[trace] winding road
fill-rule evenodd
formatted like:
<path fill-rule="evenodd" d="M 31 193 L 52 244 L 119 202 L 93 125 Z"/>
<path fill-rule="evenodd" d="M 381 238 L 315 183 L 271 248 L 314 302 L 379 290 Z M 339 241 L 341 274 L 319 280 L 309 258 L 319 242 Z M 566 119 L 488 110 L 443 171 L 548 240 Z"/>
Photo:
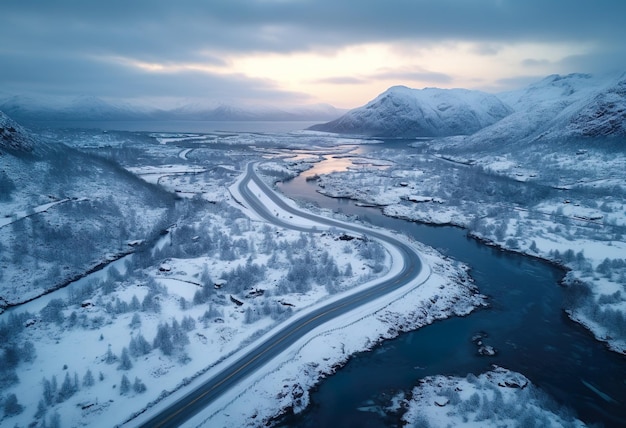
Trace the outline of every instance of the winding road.
<path fill-rule="evenodd" d="M 244 200 L 240 202 L 269 222 L 280 227 L 309 232 L 321 232 L 311 227 L 295 225 L 282 219 L 269 209 L 249 187 L 250 183 L 254 183 L 273 204 L 294 218 L 299 217 L 327 226 L 354 233 L 363 234 L 395 247 L 402 257 L 402 267 L 397 274 L 382 280 L 369 287 L 339 299 L 333 300 L 317 309 L 296 314 L 268 333 L 261 343 L 254 345 L 234 361 L 227 364 L 216 375 L 202 383 L 176 402 L 157 412 L 145 421 L 138 422 L 143 427 L 178 427 L 205 408 L 222 394 L 257 371 L 312 330 L 358 307 L 381 297 L 390 292 L 410 284 L 417 286 L 416 281 L 422 270 L 422 262 L 415 250 L 405 243 L 389 234 L 336 220 L 325 218 L 301 211 L 289 205 L 258 177 L 254 169 L 255 164 L 249 163 L 244 177 L 237 186 L 238 192 Z"/>

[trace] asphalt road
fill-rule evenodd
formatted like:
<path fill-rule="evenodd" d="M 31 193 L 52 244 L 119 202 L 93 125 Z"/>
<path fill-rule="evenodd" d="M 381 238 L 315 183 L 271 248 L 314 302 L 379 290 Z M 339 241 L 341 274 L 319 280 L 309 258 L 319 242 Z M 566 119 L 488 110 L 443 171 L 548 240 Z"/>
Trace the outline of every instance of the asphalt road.
<path fill-rule="evenodd" d="M 241 357 L 170 406 L 161 410 L 147 421 L 142 423 L 141 427 L 178 427 L 207 406 L 222 394 L 260 369 L 268 362 L 292 345 L 304 335 L 322 324 L 331 322 L 335 318 L 410 283 L 420 274 L 422 267 L 419 256 L 405 243 L 387 235 L 361 226 L 352 225 L 302 212 L 288 205 L 269 188 L 254 172 L 254 164 L 248 164 L 246 176 L 239 185 L 239 191 L 244 199 L 244 203 L 269 222 L 281 227 L 310 232 L 311 227 L 295 226 L 283 221 L 267 209 L 263 203 L 247 187 L 249 182 L 255 182 L 270 199 L 283 210 L 288 212 L 295 217 L 301 217 L 343 230 L 366 235 L 386 242 L 397 247 L 403 258 L 403 267 L 398 274 L 374 286 L 330 303 L 304 316 L 293 316 L 271 334 L 260 344 L 250 349 Z"/>

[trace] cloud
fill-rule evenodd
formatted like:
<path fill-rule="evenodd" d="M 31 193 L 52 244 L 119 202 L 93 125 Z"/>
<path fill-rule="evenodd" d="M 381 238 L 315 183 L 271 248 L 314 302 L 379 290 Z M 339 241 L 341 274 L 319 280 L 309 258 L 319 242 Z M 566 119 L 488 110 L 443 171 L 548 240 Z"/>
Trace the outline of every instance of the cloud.
<path fill-rule="evenodd" d="M 464 41 L 477 44 L 480 55 L 498 55 L 501 46 L 516 43 L 584 43 L 597 48 L 585 56 L 572 57 L 560 62 L 560 66 L 602 69 L 624 66 L 624 50 L 620 45 L 626 34 L 623 18 L 626 14 L 626 2 L 613 0 L 580 1 L 562 0 L 500 0 L 391 0 L 384 2 L 377 0 L 191 0 L 175 2 L 168 0 L 113 0 L 94 2 L 79 0 L 8 0 L 3 2 L 0 17 L 0 85 L 5 91 L 90 92 L 100 96 L 128 93 L 138 96 L 204 93 L 217 95 L 228 92 L 233 96 L 242 96 L 298 99 L 303 95 L 280 90 L 279 82 L 247 78 L 228 69 L 232 55 L 336 52 L 344 47 L 362 44 L 383 43 L 423 46 Z M 185 69 L 164 74 L 95 60 L 113 57 L 157 64 L 202 64 L 211 68 L 205 71 Z M 380 73 L 379 78 L 447 83 L 451 77 L 444 73 L 418 71 Z M 321 83 L 358 83 L 362 76 L 322 79 Z M 522 65 L 533 66 L 532 58 Z"/>
<path fill-rule="evenodd" d="M 36 57 L 18 54 L 0 54 L 0 63 L 7 65 L 0 68 L 0 80 L 15 93 L 21 94 L 25 93 L 64 96 L 91 95 L 119 98 L 169 97 L 214 99 L 224 101 L 237 99 L 247 102 L 273 101 L 278 102 L 304 102 L 310 100 L 308 95 L 284 91 L 277 87 L 275 82 L 233 74 L 222 74 L 190 70 L 186 70 L 174 72 L 146 71 L 114 62 L 76 57 L 71 55 L 40 55 Z M 42 79 L 41 70 L 45 70 L 45 78 Z"/>
<path fill-rule="evenodd" d="M 317 84 L 326 84 L 347 85 L 354 85 L 367 83 L 368 80 L 363 78 L 347 76 L 339 76 L 335 77 L 332 77 L 317 79 L 311 82 Z"/>
<path fill-rule="evenodd" d="M 545 78 L 545 75 L 523 75 L 510 78 L 498 79 L 492 86 L 484 89 L 493 92 L 500 92 L 504 91 L 515 90 L 525 87 L 542 79 Z"/>
<path fill-rule="evenodd" d="M 569 56 L 559 61 L 559 65 L 571 70 L 582 72 L 595 73 L 613 73 L 626 71 L 626 46 L 620 46 L 613 49 L 605 47 L 601 49 L 585 54 L 575 55 Z"/>
<path fill-rule="evenodd" d="M 521 63 L 524 67 L 537 67 L 541 66 L 541 67 L 552 64 L 550 63 L 552 62 L 546 59 L 542 59 L 526 58 L 528 59 L 524 59 Z"/>
<path fill-rule="evenodd" d="M 449 75 L 444 73 L 427 71 L 425 70 L 414 70 L 416 71 L 406 70 L 388 70 L 377 73 L 371 76 L 372 78 L 377 79 L 396 81 L 430 82 L 440 84 L 447 84 L 453 81 L 453 78 Z"/>

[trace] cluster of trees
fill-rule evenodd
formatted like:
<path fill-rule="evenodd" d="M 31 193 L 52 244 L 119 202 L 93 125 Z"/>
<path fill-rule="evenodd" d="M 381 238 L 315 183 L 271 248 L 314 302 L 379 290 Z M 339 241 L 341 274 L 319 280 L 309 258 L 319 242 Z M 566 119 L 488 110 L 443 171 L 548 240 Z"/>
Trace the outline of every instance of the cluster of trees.
<path fill-rule="evenodd" d="M 7 175 L 5 171 L 0 171 L 0 202 L 11 201 L 11 194 L 16 188 L 15 184 L 11 178 Z"/>
<path fill-rule="evenodd" d="M 179 359 L 185 362 L 190 358 L 184 353 L 185 346 L 189 344 L 189 340 L 187 333 L 195 328 L 195 321 L 189 317 L 185 317 L 180 324 L 175 318 L 170 325 L 167 322 L 159 324 L 156 335 L 153 341 L 153 349 L 159 349 L 165 355 L 170 356 L 175 354 L 179 356 Z"/>
<path fill-rule="evenodd" d="M 620 308 L 615 308 L 605 305 L 589 303 L 582 308 L 583 313 L 593 321 L 597 323 L 606 329 L 608 336 L 621 337 L 626 337 L 626 317 L 623 310 Z"/>
<path fill-rule="evenodd" d="M 0 391 L 1 391 L 19 382 L 19 378 L 17 375 L 17 369 L 20 363 L 28 363 L 34 361 L 36 357 L 35 347 L 29 340 L 19 341 L 20 333 L 24 330 L 26 322 L 33 317 L 27 312 L 14 314 L 13 312 L 0 321 Z"/>
<path fill-rule="evenodd" d="M 566 407 L 560 405 L 541 390 L 532 386 L 521 389 L 517 389 L 512 399 L 505 399 L 499 387 L 488 381 L 482 381 L 471 373 L 466 379 L 478 387 L 479 392 L 474 392 L 467 400 L 462 400 L 457 390 L 450 387 L 437 390 L 438 395 L 448 398 L 451 408 L 447 414 L 459 416 L 465 423 L 474 422 L 504 422 L 508 420 L 517 421 L 518 426 L 527 427 L 537 427 L 552 426 L 555 419 L 562 427 L 577 427 L 572 411 Z M 431 426 L 427 421 L 422 420 L 418 426 Z"/>
<path fill-rule="evenodd" d="M 253 302 L 247 306 L 244 315 L 244 323 L 251 324 L 261 319 L 261 318 L 269 316 L 274 320 L 281 320 L 289 317 L 292 313 L 291 307 L 275 301 L 264 299 L 261 303 Z"/>
<path fill-rule="evenodd" d="M 596 268 L 596 272 L 600 273 L 605 277 L 610 280 L 615 280 L 622 284 L 626 284 L 626 259 L 617 258 L 613 259 L 605 258 Z"/>

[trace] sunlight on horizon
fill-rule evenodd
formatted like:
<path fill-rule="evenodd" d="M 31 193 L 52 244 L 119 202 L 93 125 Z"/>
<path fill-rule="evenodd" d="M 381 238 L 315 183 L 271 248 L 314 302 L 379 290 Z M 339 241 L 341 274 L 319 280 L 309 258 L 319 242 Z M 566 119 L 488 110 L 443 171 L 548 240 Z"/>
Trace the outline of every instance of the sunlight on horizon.
<path fill-rule="evenodd" d="M 509 77 L 519 75 L 543 76 L 551 73 L 559 63 L 568 57 L 586 53 L 590 47 L 585 45 L 531 43 L 503 45 L 481 45 L 477 43 L 461 42 L 455 43 L 449 42 L 421 46 L 379 43 L 348 46 L 331 53 L 257 54 L 230 57 L 228 69 L 235 73 L 241 73 L 249 77 L 273 80 L 280 89 L 310 94 L 318 102 L 323 102 L 344 108 L 352 108 L 364 104 L 391 86 L 404 85 L 414 88 L 432 87 L 477 89 L 494 92 L 518 88 L 504 82 Z"/>

